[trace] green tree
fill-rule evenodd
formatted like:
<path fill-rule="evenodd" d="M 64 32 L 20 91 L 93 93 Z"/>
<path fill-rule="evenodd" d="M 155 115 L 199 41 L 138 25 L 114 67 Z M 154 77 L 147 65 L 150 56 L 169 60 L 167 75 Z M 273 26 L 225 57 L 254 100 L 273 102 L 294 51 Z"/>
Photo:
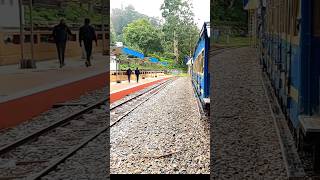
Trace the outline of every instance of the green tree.
<path fill-rule="evenodd" d="M 214 22 L 216 26 L 217 25 L 225 25 L 227 21 L 228 22 L 238 22 L 234 24 L 245 26 L 246 26 L 247 22 L 247 17 L 246 12 L 243 8 L 243 1 L 233 0 L 216 0 L 211 2 L 211 22 Z"/>
<path fill-rule="evenodd" d="M 130 5 L 122 9 L 117 9 L 119 8 L 113 9 L 112 8 L 111 16 L 111 20 L 114 25 L 115 32 L 117 36 L 121 34 L 122 34 L 123 28 L 128 24 L 129 24 L 134 21 L 141 18 L 147 18 L 147 16 L 140 13 L 136 11 L 132 5 Z"/>
<path fill-rule="evenodd" d="M 198 38 L 199 31 L 196 26 L 194 22 L 194 15 L 192 11 L 192 4 L 185 0 L 164 0 L 164 2 L 161 6 L 162 16 L 165 20 L 163 31 L 165 35 L 166 51 L 173 52 L 176 60 L 176 64 L 184 65 L 183 60 L 185 56 L 190 55 L 193 48 Z"/>
<path fill-rule="evenodd" d="M 61 18 L 65 19 L 67 23 L 72 23 L 83 24 L 84 17 L 85 18 L 90 18 L 92 23 L 95 24 L 101 24 L 101 21 L 102 13 L 95 10 L 94 11 L 94 7 L 98 7 L 101 6 L 101 0 L 90 0 L 85 3 L 81 3 L 76 1 L 65 2 L 65 4 L 59 8 L 58 7 L 48 8 L 35 4 L 33 8 L 33 20 L 35 24 L 41 24 L 45 25 L 53 23 L 58 23 Z M 29 8 L 28 6 L 24 6 L 26 23 L 28 24 L 30 23 L 29 14 Z M 107 20 L 109 19 L 109 15 L 108 17 L 105 12 L 104 15 L 104 19 Z"/>
<path fill-rule="evenodd" d="M 147 19 L 139 19 L 127 25 L 123 30 L 123 35 L 125 44 L 130 47 L 136 49 L 141 50 L 146 56 L 150 53 L 157 52 L 161 52 L 163 51 L 162 42 L 161 44 L 162 38 L 162 34 L 161 30 L 152 25 Z"/>
<path fill-rule="evenodd" d="M 110 22 L 110 43 L 113 44 L 117 41 L 115 32 L 112 22 Z"/>

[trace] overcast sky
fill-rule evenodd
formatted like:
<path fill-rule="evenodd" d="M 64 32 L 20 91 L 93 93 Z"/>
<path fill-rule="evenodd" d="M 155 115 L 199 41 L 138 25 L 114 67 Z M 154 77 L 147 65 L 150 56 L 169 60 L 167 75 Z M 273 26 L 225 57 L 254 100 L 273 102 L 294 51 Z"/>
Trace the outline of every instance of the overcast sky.
<path fill-rule="evenodd" d="M 160 7 L 164 0 L 110 0 L 111 9 L 117 8 L 121 8 L 122 4 L 124 8 L 125 7 L 130 4 L 134 6 L 135 10 L 143 14 L 153 17 L 157 17 L 162 18 L 161 15 Z M 193 5 L 193 11 L 195 15 L 194 19 L 200 30 L 204 22 L 210 20 L 210 0 L 189 0 Z"/>

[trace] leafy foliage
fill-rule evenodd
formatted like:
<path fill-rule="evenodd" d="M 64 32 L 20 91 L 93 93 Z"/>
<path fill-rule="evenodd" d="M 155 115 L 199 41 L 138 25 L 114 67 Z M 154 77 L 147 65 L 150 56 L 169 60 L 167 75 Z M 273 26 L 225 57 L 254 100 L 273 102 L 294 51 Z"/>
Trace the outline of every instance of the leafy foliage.
<path fill-rule="evenodd" d="M 123 30 L 124 41 L 128 46 L 133 47 L 136 49 L 142 50 L 142 52 L 146 55 L 147 55 L 152 52 L 162 52 L 163 50 L 161 41 L 162 37 L 162 33 L 159 29 L 155 27 L 146 19 L 139 19 L 127 25 Z"/>
<path fill-rule="evenodd" d="M 164 0 L 164 2 L 160 8 L 164 22 L 162 22 L 158 19 L 153 17 L 149 17 L 134 10 L 133 6 L 130 5 L 127 7 L 119 9 L 113 9 L 111 15 L 111 23 L 112 23 L 117 41 L 122 41 L 128 47 L 144 53 L 146 56 L 155 57 L 162 62 L 168 62 L 169 66 L 165 67 L 160 65 L 150 64 L 144 64 L 146 68 L 152 67 L 156 68 L 179 69 L 185 69 L 186 67 L 184 60 L 185 56 L 188 56 L 192 54 L 199 37 L 199 30 L 194 21 L 194 15 L 192 11 L 192 5 L 186 0 Z"/>
<path fill-rule="evenodd" d="M 58 23 L 61 18 L 65 19 L 66 23 L 71 23 L 82 24 L 84 19 L 86 18 L 90 18 L 92 23 L 95 24 L 101 24 L 102 20 L 102 14 L 97 12 L 93 11 L 92 6 L 94 2 L 93 2 L 86 4 L 81 4 L 77 2 L 67 2 L 67 4 L 65 7 L 57 8 L 47 8 L 36 6 L 33 9 L 33 20 L 35 24 L 39 24 Z M 28 6 L 25 6 L 25 19 L 27 24 L 31 23 L 30 22 L 30 18 L 29 15 L 30 11 Z M 108 20 L 110 18 L 106 15 L 103 15 L 104 20 Z M 107 23 L 109 22 L 104 22 Z"/>
<path fill-rule="evenodd" d="M 110 22 L 110 39 L 111 41 L 110 42 L 112 46 L 116 41 L 116 35 L 112 22 Z"/>
<path fill-rule="evenodd" d="M 239 0 L 211 0 L 211 22 L 212 22 L 216 25 L 225 25 L 227 21 L 228 22 L 231 22 L 233 26 L 246 26 L 247 22 L 247 19 L 246 12 L 243 8 L 243 1 Z"/>
<path fill-rule="evenodd" d="M 149 17 L 136 11 L 132 5 L 130 5 L 124 8 L 118 9 L 120 8 L 113 9 L 111 13 L 111 21 L 114 25 L 114 28 L 116 36 L 117 41 L 123 41 L 123 35 L 122 37 L 123 28 L 134 21 L 138 20 L 139 19 L 149 19 L 151 23 L 152 24 L 156 26 L 160 26 L 159 23 L 160 23 L 158 19 L 153 17 Z"/>
<path fill-rule="evenodd" d="M 164 2 L 161 6 L 162 16 L 165 20 L 163 31 L 165 35 L 165 39 L 167 46 L 165 47 L 167 52 L 175 52 L 174 54 L 176 58 L 176 64 L 184 65 L 183 61 L 184 57 L 191 54 L 194 47 L 198 39 L 199 31 L 196 26 L 193 19 L 194 15 L 192 11 L 192 5 L 188 1 L 180 0 L 164 0 Z M 176 52 L 172 51 L 176 48 Z"/>

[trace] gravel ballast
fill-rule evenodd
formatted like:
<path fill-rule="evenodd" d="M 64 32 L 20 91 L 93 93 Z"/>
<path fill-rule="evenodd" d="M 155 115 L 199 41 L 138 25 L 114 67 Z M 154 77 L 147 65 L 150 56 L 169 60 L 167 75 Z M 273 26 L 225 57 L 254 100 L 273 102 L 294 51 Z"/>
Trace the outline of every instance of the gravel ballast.
<path fill-rule="evenodd" d="M 58 108 L 52 108 L 45 112 L 35 117 L 12 128 L 4 129 L 0 131 L 0 147 L 8 144 L 26 136 L 48 126 L 53 123 L 58 121 L 74 112 L 75 112 L 83 108 L 83 106 L 63 106 Z M 66 103 L 77 103 L 86 104 L 90 105 L 101 99 L 106 97 L 108 92 L 108 87 L 90 92 L 89 92 L 76 99 L 65 102 Z"/>
<path fill-rule="evenodd" d="M 283 157 L 275 123 L 270 109 L 261 78 L 261 71 L 256 57 L 255 50 L 250 48 L 238 48 L 226 50 L 214 56 L 212 51 L 210 57 L 210 67 L 212 75 L 211 82 L 211 147 L 211 179 L 285 179 L 287 174 Z"/>
<path fill-rule="evenodd" d="M 209 142 L 209 126 L 206 121 L 200 119 L 196 100 L 192 88 L 190 78 L 182 77 L 173 82 L 140 106 L 110 129 L 110 141 L 111 149 L 110 174 L 116 174 L 120 173 L 165 174 L 180 173 L 189 174 L 196 173 L 209 174 Z"/>

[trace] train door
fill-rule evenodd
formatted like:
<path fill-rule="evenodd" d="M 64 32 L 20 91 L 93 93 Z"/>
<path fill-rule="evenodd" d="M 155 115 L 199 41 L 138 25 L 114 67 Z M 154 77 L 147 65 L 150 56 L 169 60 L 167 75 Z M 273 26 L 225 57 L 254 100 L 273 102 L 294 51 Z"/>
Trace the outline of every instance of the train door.
<path fill-rule="evenodd" d="M 280 103 L 284 108 L 286 103 L 286 100 L 285 86 L 286 66 L 285 67 L 286 60 L 286 37 L 285 32 L 286 18 L 285 20 L 286 14 L 286 0 L 280 0 L 279 11 L 279 56 L 280 60 L 279 69 L 280 73 L 279 86 L 279 91 Z"/>
<path fill-rule="evenodd" d="M 299 29 L 300 31 L 298 19 L 300 15 L 300 6 L 301 0 L 288 0 L 288 10 L 289 12 L 287 32 L 288 36 L 288 48 L 287 63 L 288 61 L 287 68 L 287 82 L 286 87 L 289 98 L 287 99 L 288 104 L 287 108 L 288 112 L 287 112 L 295 127 L 298 121 L 297 117 L 300 111 L 299 106 L 299 100 L 300 78 L 300 54 Z"/>
<path fill-rule="evenodd" d="M 290 43 L 290 27 L 291 23 L 290 19 L 291 15 L 290 8 L 290 0 L 286 0 L 284 1 L 284 5 L 283 12 L 284 10 L 283 19 L 283 33 L 284 35 L 283 40 L 284 44 L 283 49 L 283 58 L 284 64 L 283 62 L 284 70 L 284 74 L 283 89 L 284 93 L 283 102 L 283 109 L 287 112 L 289 92 L 290 83 L 289 79 L 290 75 L 290 64 L 291 60 L 290 51 L 291 47 Z"/>
<path fill-rule="evenodd" d="M 320 109 L 319 105 L 320 99 L 320 52 L 320 10 L 319 12 L 320 6 L 320 1 L 318 0 L 313 0 L 312 5 L 313 8 L 312 13 L 313 18 L 312 19 L 312 43 L 311 54 L 312 60 L 314 63 L 312 77 L 313 75 L 314 80 L 311 85 L 313 97 L 317 97 L 316 98 L 312 98 L 315 102 L 314 101 L 313 111 L 318 114 L 320 114 Z"/>

